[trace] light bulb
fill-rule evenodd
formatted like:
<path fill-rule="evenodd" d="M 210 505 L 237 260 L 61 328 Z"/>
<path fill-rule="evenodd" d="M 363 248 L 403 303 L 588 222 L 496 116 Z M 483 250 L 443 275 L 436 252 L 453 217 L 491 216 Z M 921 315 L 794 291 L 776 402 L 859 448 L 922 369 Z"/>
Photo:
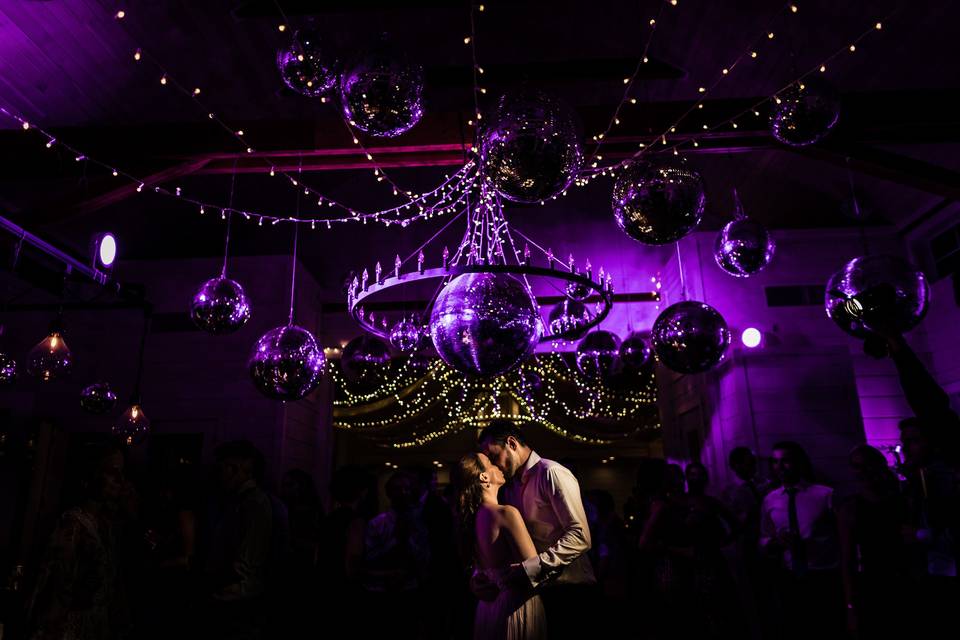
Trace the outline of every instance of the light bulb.
<path fill-rule="evenodd" d="M 69 375 L 73 361 L 72 355 L 62 335 L 58 329 L 53 329 L 47 337 L 41 341 L 28 353 L 26 366 L 28 374 L 45 382 L 61 379 Z"/>
<path fill-rule="evenodd" d="M 124 413 L 119 417 L 112 430 L 115 435 L 123 439 L 126 444 L 138 444 L 147 436 L 150 428 L 150 422 L 143 410 L 138 400 L 134 400 Z"/>

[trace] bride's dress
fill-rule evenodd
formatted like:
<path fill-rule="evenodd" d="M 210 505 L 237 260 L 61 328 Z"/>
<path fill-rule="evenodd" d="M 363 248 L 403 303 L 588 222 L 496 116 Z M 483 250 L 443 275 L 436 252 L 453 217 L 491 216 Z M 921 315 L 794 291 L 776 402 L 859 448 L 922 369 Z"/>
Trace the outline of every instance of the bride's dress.
<path fill-rule="evenodd" d="M 546 638 L 546 623 L 544 610 L 540 596 L 534 594 L 529 590 L 522 590 L 503 584 L 509 571 L 506 567 L 480 570 L 502 590 L 494 601 L 479 601 L 474 626 L 474 640 L 541 640 Z"/>

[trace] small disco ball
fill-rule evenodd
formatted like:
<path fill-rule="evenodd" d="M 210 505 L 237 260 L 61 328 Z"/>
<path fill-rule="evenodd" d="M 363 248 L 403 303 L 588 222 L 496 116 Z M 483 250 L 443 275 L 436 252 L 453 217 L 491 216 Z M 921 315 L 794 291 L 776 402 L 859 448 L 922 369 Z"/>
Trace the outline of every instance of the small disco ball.
<path fill-rule="evenodd" d="M 823 139 L 837 123 L 840 112 L 840 100 L 836 89 L 824 80 L 814 77 L 793 84 L 775 98 L 780 101 L 775 106 L 770 125 L 771 133 L 776 140 L 788 146 L 799 147 L 811 145 Z"/>
<path fill-rule="evenodd" d="M 567 283 L 565 290 L 565 295 L 570 299 L 579 302 L 586 300 L 594 291 L 587 285 L 577 282 L 572 281 Z"/>
<path fill-rule="evenodd" d="M 319 385 L 325 362 L 325 358 L 314 336 L 306 329 L 293 325 L 284 325 L 270 330 L 259 339 L 252 352 L 248 361 L 248 367 L 252 380 L 259 391 L 269 398 L 279 400 L 297 400 L 304 397 Z"/>
<path fill-rule="evenodd" d="M 582 337 L 592 319 L 590 311 L 583 303 L 570 299 L 559 302 L 551 311 L 548 318 L 548 325 L 552 336 L 556 338 L 563 338 L 569 340 L 575 340 Z"/>
<path fill-rule="evenodd" d="M 414 65 L 382 43 L 374 51 L 348 68 L 342 75 L 340 87 L 343 112 L 350 123 L 358 129 L 372 136 L 393 138 L 407 132 L 419 122 L 422 116 L 423 69 L 420 65 Z"/>
<path fill-rule="evenodd" d="M 233 280 L 222 276 L 205 281 L 194 296 L 191 304 L 190 315 L 195 325 L 206 332 L 217 335 L 233 333 L 242 327 L 250 318 L 251 308 L 249 301 L 241 285 Z"/>
<path fill-rule="evenodd" d="M 587 377 L 593 379 L 607 379 L 619 371 L 621 367 L 620 354 L 621 341 L 615 334 L 601 330 L 590 333 L 581 341 L 576 350 L 576 367 Z"/>
<path fill-rule="evenodd" d="M 687 374 L 704 372 L 715 366 L 723 360 L 725 352 L 731 341 L 731 334 L 723 317 L 713 307 L 698 301 L 683 301 L 670 306 L 664 310 L 655 321 L 652 331 L 652 342 L 658 358 L 664 365 L 675 372 Z"/>
<path fill-rule="evenodd" d="M 112 410 L 117 405 L 117 397 L 110 384 L 105 382 L 100 382 L 89 385 L 81 391 L 80 401 L 80 405 L 83 410 L 89 413 L 96 414 L 103 414 Z"/>
<path fill-rule="evenodd" d="M 556 196 L 567 188 L 576 176 L 582 162 L 582 151 L 572 108 L 556 99 L 536 91 L 524 91 L 503 96 L 489 126 L 483 131 L 480 154 L 485 173 L 502 196 L 514 202 L 535 203 Z"/>
<path fill-rule="evenodd" d="M 644 162 L 631 165 L 621 172 L 614 185 L 612 199 L 613 213 L 620 228 L 632 238 L 649 245 L 659 245 L 675 242 L 686 235 L 699 224 L 705 208 L 705 195 L 703 181 L 699 174 L 682 166 L 672 164 Z"/>
<path fill-rule="evenodd" d="M 303 30 L 295 33 L 290 45 L 277 52 L 277 65 L 284 83 L 292 90 L 309 97 L 317 97 L 331 90 L 337 83 L 336 61 L 324 54 L 320 44 L 319 34 L 311 30 Z"/>
<path fill-rule="evenodd" d="M 855 337 L 864 338 L 873 333 L 875 329 L 892 330 L 903 333 L 917 326 L 926 314 L 929 298 L 929 286 L 923 273 L 902 258 L 886 255 L 871 255 L 854 258 L 830 278 L 826 289 L 825 306 L 827 314 L 842 329 Z"/>
<path fill-rule="evenodd" d="M 642 368 L 650 362 L 652 357 L 652 349 L 647 340 L 639 332 L 632 332 L 622 342 L 619 353 L 621 362 L 627 367 L 634 370 L 638 370 Z"/>
<path fill-rule="evenodd" d="M 6 352 L 0 350 L 0 386 L 6 386 L 11 385 L 16 381 L 17 364 L 14 358 Z"/>
<path fill-rule="evenodd" d="M 482 273 L 467 273 L 454 278 L 442 288 L 431 311 L 430 328 L 433 345 L 442 360 L 461 373 L 477 376 L 493 376 L 512 370 L 533 352 L 541 337 L 542 325 L 538 307 L 530 292 L 518 279 L 506 274 Z"/>
<path fill-rule="evenodd" d="M 416 351 L 422 345 L 423 339 L 423 331 L 420 325 L 412 319 L 405 318 L 398 321 L 392 328 L 389 335 L 389 343 L 396 349 L 405 353 Z"/>
<path fill-rule="evenodd" d="M 728 222 L 718 234 L 715 242 L 714 255 L 716 262 L 725 272 L 736 277 L 748 277 L 757 273 L 767 266 L 775 253 L 775 244 L 766 228 L 759 223 L 747 218 L 740 218 Z"/>
<path fill-rule="evenodd" d="M 365 334 L 352 339 L 344 349 L 340 361 L 341 370 L 348 382 L 360 389 L 372 390 L 380 386 L 386 379 L 389 373 L 390 355 L 388 346 L 381 339 Z"/>

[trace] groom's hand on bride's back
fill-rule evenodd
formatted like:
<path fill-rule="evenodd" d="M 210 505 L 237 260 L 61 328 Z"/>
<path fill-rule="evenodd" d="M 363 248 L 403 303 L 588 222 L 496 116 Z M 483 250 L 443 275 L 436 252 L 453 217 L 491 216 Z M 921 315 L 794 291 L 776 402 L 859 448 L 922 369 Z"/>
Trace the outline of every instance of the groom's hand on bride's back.
<path fill-rule="evenodd" d="M 485 601 L 493 601 L 498 597 L 500 590 L 497 584 L 489 579 L 485 573 L 474 571 L 470 579 L 469 584 L 471 592 L 479 599 Z"/>

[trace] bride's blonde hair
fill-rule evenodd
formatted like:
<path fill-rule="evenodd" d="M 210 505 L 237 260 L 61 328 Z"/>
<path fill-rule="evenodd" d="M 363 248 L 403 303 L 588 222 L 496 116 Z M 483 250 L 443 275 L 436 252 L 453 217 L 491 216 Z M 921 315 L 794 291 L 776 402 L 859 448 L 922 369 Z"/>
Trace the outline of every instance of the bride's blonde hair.
<path fill-rule="evenodd" d="M 453 470 L 452 477 L 453 484 L 457 491 L 457 511 L 460 529 L 461 545 L 461 555 L 468 560 L 472 560 L 475 554 L 476 537 L 475 532 L 476 516 L 482 502 L 483 488 L 480 476 L 484 471 L 483 465 L 477 453 L 468 453 L 461 458 Z"/>

